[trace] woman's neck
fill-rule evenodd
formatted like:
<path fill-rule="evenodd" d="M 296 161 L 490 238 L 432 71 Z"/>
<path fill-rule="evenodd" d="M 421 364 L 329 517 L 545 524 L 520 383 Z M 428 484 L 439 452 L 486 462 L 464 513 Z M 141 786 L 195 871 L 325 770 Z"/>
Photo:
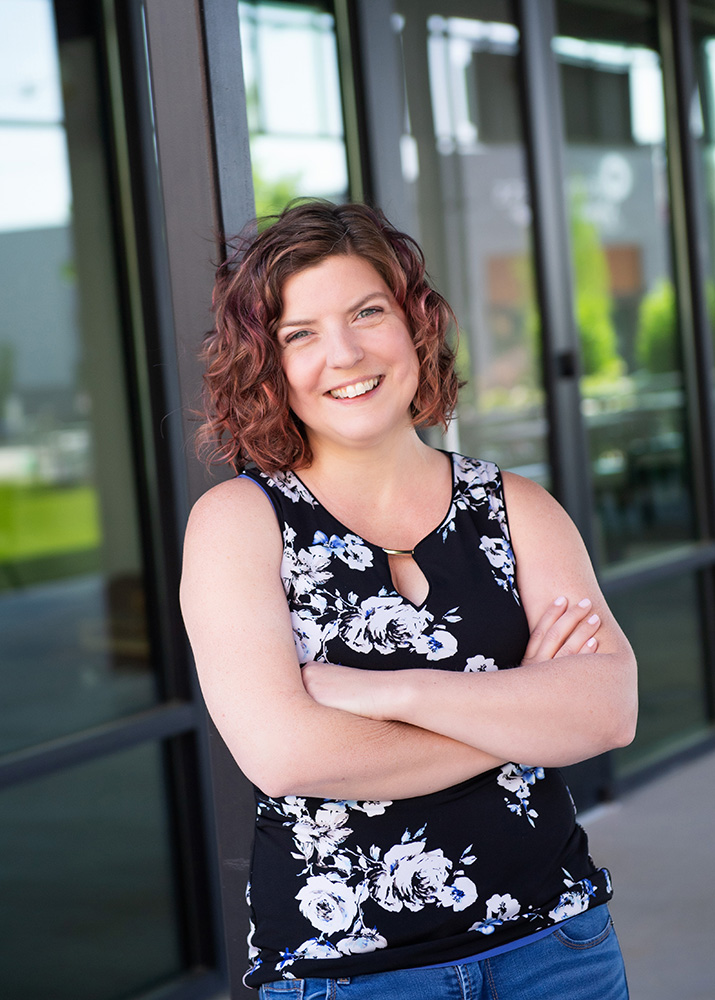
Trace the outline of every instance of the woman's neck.
<path fill-rule="evenodd" d="M 445 455 L 427 445 L 412 430 L 399 442 L 377 449 L 345 450 L 324 446 L 317 449 L 311 465 L 295 471 L 324 507 L 345 524 L 377 543 L 399 548 L 409 548 L 445 515 L 451 494 L 451 467 Z"/>

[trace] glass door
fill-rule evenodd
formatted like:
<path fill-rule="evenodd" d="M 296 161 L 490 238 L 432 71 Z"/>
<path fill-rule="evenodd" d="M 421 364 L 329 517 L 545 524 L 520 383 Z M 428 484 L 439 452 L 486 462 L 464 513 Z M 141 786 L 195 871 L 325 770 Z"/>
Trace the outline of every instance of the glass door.
<path fill-rule="evenodd" d="M 109 1000 L 143 992 L 181 973 L 185 963 L 176 879 L 173 825 L 163 745 L 156 739 L 97 755 L 69 751 L 159 703 L 162 695 L 149 637 L 144 545 L 139 513 L 137 458 L 131 445 L 134 410 L 117 256 L 115 204 L 109 172 L 108 125 L 102 104 L 102 30 L 96 4 L 54 4 L 48 0 L 2 0 L 0 7 L 0 263 L 4 281 L 0 315 L 0 677 L 0 764 L 6 765 L 0 792 L 0 995 L 28 1000 Z"/>
<path fill-rule="evenodd" d="M 700 443 L 692 439 L 689 409 L 696 388 L 686 382 L 678 296 L 691 294 L 676 285 L 662 58 L 659 53 L 655 3 L 560 1 L 556 4 L 558 29 L 552 48 L 559 68 L 565 128 L 566 200 L 569 211 L 576 320 L 580 337 L 583 372 L 581 380 L 582 414 L 587 434 L 596 525 L 597 555 L 605 583 L 619 582 L 609 602 L 639 655 L 641 705 L 637 737 L 632 746 L 614 755 L 618 770 L 629 771 L 701 732 L 708 726 L 699 578 L 694 570 L 677 570 L 677 559 L 691 550 L 703 533 L 696 514 L 694 465 Z M 672 565 L 673 571 L 646 583 L 638 573 L 645 568 Z"/>
<path fill-rule="evenodd" d="M 472 455 L 491 460 L 549 486 L 551 477 L 547 445 L 548 431 L 541 364 L 540 321 L 534 286 L 532 217 L 519 84 L 520 37 L 509 2 L 435 3 L 423 1 L 398 5 L 389 23 L 401 72 L 401 131 L 399 145 L 407 230 L 418 238 L 426 253 L 429 272 L 457 314 L 460 326 L 459 367 L 466 382 L 448 444 Z"/>

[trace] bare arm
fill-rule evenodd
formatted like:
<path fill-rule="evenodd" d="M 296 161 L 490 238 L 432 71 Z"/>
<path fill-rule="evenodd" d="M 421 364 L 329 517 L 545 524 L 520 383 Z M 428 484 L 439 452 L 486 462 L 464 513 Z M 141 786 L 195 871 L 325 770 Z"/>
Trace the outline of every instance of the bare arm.
<path fill-rule="evenodd" d="M 517 566 L 517 583 L 533 636 L 520 669 L 469 675 L 431 669 L 383 672 L 368 687 L 365 672 L 312 664 L 303 678 L 312 696 L 325 704 L 335 705 L 379 719 L 394 719 L 420 726 L 480 748 L 500 758 L 548 766 L 563 766 L 630 742 L 633 737 L 637 708 L 636 670 L 633 652 L 605 603 L 580 536 L 564 511 L 544 490 L 523 478 L 505 473 L 505 489 Z M 598 629 L 597 647 L 585 645 Z M 567 598 L 559 607 L 553 603 L 556 594 Z"/>
<path fill-rule="evenodd" d="M 299 794 L 352 799 L 392 799 L 424 794 L 455 784 L 504 762 L 489 754 L 445 736 L 400 721 L 369 719 L 317 703 L 305 690 L 295 648 L 288 606 L 280 579 L 282 543 L 277 519 L 265 495 L 249 480 L 235 480 L 212 489 L 194 506 L 187 530 L 181 591 L 182 608 L 207 708 L 234 757 L 248 778 L 269 795 Z"/>

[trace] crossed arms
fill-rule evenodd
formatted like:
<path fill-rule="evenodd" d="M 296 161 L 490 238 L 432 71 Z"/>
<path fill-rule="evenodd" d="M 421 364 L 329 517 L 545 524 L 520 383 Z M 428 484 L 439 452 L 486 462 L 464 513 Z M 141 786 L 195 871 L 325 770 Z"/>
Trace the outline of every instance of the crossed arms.
<path fill-rule="evenodd" d="M 293 794 L 348 799 L 393 799 L 425 794 L 457 783 L 509 760 L 545 766 L 564 766 L 631 741 L 637 708 L 635 657 L 604 601 L 579 534 L 564 511 L 544 490 L 527 480 L 504 474 L 505 493 L 517 566 L 517 583 L 532 635 L 520 669 L 476 674 L 435 670 L 369 671 L 321 663 L 299 666 L 280 571 L 282 536 L 270 503 L 257 485 L 243 478 L 219 485 L 202 497 L 192 512 L 187 531 L 181 595 L 182 607 L 207 707 L 236 761 L 250 780 L 271 796 Z"/>

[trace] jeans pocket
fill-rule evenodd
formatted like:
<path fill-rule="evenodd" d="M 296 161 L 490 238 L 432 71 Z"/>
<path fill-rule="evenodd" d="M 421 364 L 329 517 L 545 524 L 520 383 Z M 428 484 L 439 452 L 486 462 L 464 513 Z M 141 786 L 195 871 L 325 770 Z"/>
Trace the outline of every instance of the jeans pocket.
<path fill-rule="evenodd" d="M 303 1000 L 304 992 L 304 982 L 301 978 L 292 980 L 280 980 L 262 985 L 259 989 L 259 996 L 260 1000 Z"/>
<path fill-rule="evenodd" d="M 555 931 L 554 938 L 567 947 L 578 950 L 584 950 L 595 947 L 607 939 L 613 926 L 607 905 L 602 904 L 570 919 Z"/>

